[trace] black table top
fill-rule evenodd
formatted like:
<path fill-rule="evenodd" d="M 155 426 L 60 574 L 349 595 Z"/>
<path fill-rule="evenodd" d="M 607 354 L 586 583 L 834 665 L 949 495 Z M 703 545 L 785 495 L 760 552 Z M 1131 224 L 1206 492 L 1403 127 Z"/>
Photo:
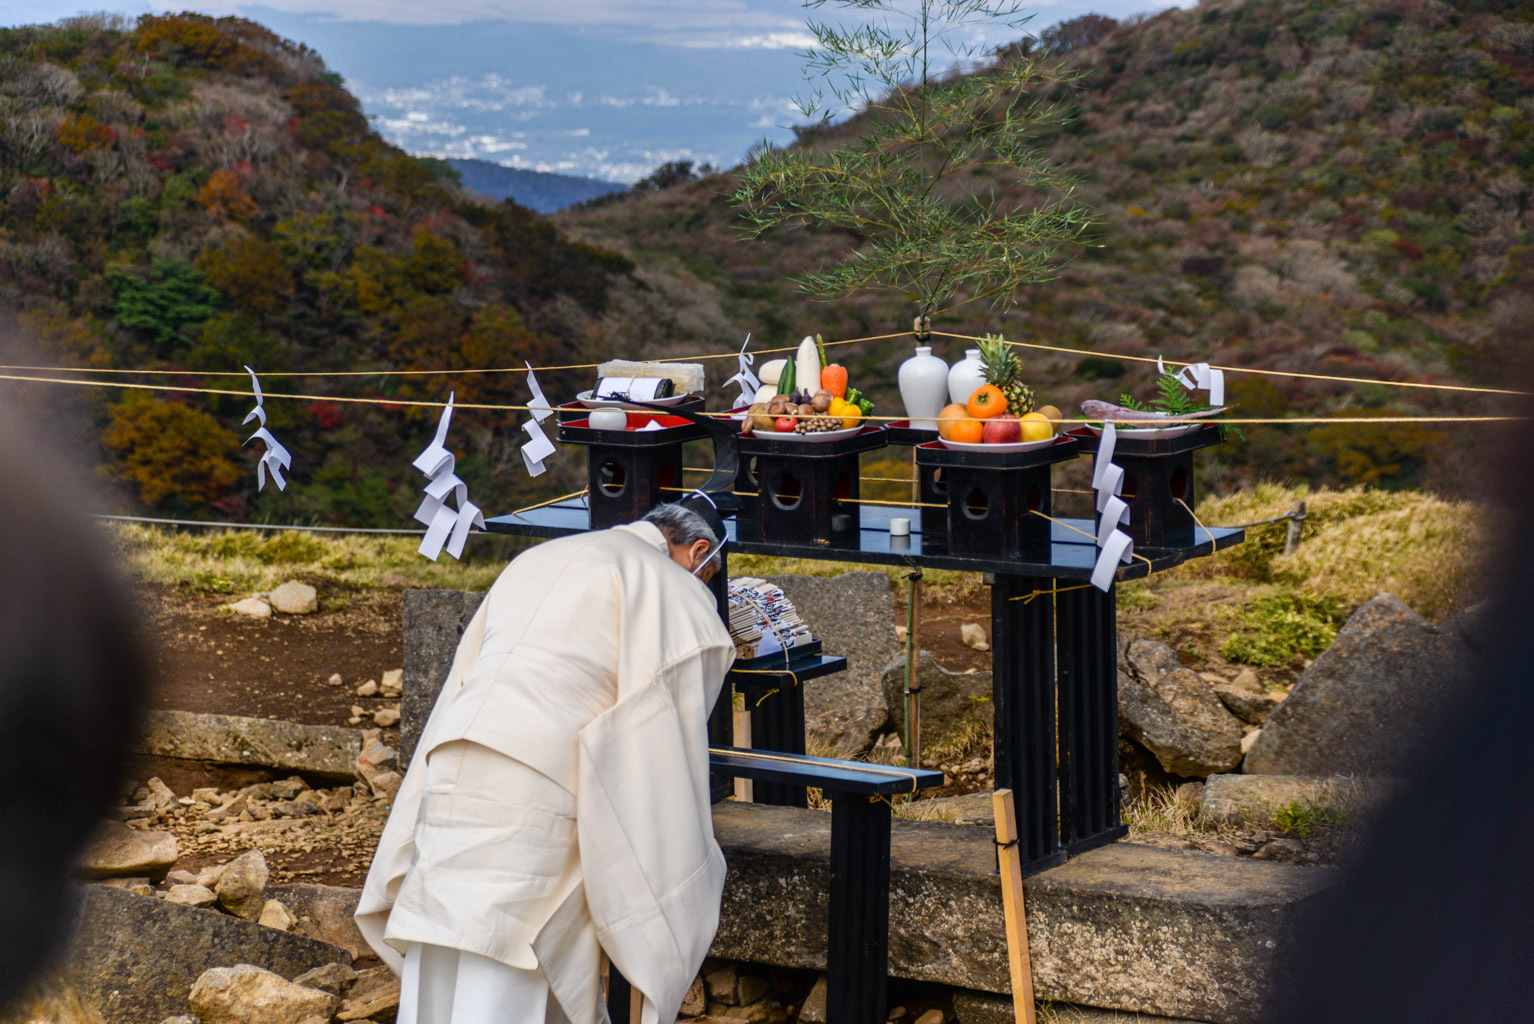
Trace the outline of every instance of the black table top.
<path fill-rule="evenodd" d="M 907 793 L 944 784 L 944 775 L 940 771 L 836 760 L 803 755 L 725 747 L 710 749 L 710 767 L 713 772 L 758 781 L 820 787 L 828 792 L 871 796 Z"/>
<path fill-rule="evenodd" d="M 726 680 L 739 689 L 748 689 L 780 687 L 786 683 L 790 685 L 796 680 L 800 682 L 844 671 L 848 665 L 844 656 L 814 654 L 790 659 L 786 664 L 779 658 L 771 665 L 753 665 L 746 669 L 731 667 Z"/>
<path fill-rule="evenodd" d="M 1086 580 L 1096 564 L 1095 523 L 1088 519 L 1065 519 L 1052 524 L 1049 561 L 1031 562 L 950 555 L 941 544 L 924 545 L 920 529 L 920 508 L 864 505 L 860 509 L 860 527 L 855 544 L 775 543 L 753 536 L 754 521 L 727 520 L 729 551 L 867 564 L 900 565 L 1050 578 Z M 549 538 L 587 531 L 590 525 L 584 498 L 575 498 L 519 514 L 486 519 L 490 532 Z M 1144 556 L 1118 568 L 1118 580 L 1141 578 L 1241 542 L 1245 532 L 1239 529 L 1194 527 L 1194 532 L 1200 543 L 1180 548 L 1137 548 L 1134 554 Z M 910 537 L 890 537 L 889 522 L 894 517 L 910 519 Z"/>

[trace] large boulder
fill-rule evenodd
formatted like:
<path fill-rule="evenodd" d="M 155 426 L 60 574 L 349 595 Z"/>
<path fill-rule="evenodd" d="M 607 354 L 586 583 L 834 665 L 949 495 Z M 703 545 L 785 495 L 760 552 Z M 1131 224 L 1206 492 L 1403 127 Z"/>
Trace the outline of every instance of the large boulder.
<path fill-rule="evenodd" d="M 355 958 L 371 955 L 371 949 L 357 927 L 354 918 L 360 895 L 361 889 L 312 883 L 291 883 L 268 887 L 268 895 L 283 902 L 298 918 L 292 930 L 297 934 L 307 936 L 345 949 Z"/>
<path fill-rule="evenodd" d="M 993 718 L 992 694 L 992 673 L 988 671 L 960 673 L 943 668 L 928 651 L 922 650 L 918 654 L 917 675 L 921 744 L 924 750 L 958 737 L 968 729 L 988 727 Z M 891 720 L 898 734 L 904 737 L 906 728 L 905 659 L 902 654 L 886 662 L 882 676 L 882 695 Z"/>
<path fill-rule="evenodd" d="M 77 861 L 76 874 L 86 878 L 133 877 L 164 878 L 180 857 L 177 841 L 172 833 L 136 829 L 118 822 L 105 822 L 100 825 Z"/>
<path fill-rule="evenodd" d="M 443 590 L 405 590 L 402 599 L 403 647 L 403 672 L 401 706 L 400 762 L 408 766 L 431 708 L 450 669 L 462 634 L 484 597 L 484 593 Z"/>
<path fill-rule="evenodd" d="M 1242 761 L 1243 724 L 1231 714 L 1211 685 L 1195 672 L 1182 666 L 1172 649 L 1156 641 L 1134 640 L 1127 645 L 1125 657 L 1130 673 L 1119 673 L 1118 700 L 1121 733 L 1150 750 L 1165 771 L 1183 777 L 1202 777 L 1232 769 Z"/>
<path fill-rule="evenodd" d="M 1272 821 L 1276 813 L 1284 809 L 1321 810 L 1337 812 L 1349 816 L 1363 813 L 1379 803 L 1389 792 L 1389 784 L 1383 780 L 1346 777 L 1319 778 L 1267 775 L 1222 774 L 1210 776 L 1205 782 L 1200 798 L 1199 813 L 1211 821 L 1236 825 L 1248 823 L 1262 825 Z"/>
<path fill-rule="evenodd" d="M 807 750 L 816 755 L 845 759 L 855 759 L 868 753 L 878 739 L 890 729 L 891 720 L 884 706 L 871 707 L 859 707 L 828 711 L 808 719 L 805 724 Z"/>
<path fill-rule="evenodd" d="M 72 940 L 64 957 L 64 976 L 106 1021 L 152 1024 L 189 1011 L 188 994 L 196 980 L 208 969 L 252 963 L 289 979 L 327 963 L 351 963 L 351 956 L 345 949 L 204 909 L 196 909 L 98 884 L 84 886 Z"/>
<path fill-rule="evenodd" d="M 246 717 L 176 711 L 151 711 L 145 715 L 135 746 L 135 754 L 226 764 L 271 767 L 334 779 L 353 779 L 357 777 L 356 760 L 361 751 L 361 735 L 354 729 Z"/>
<path fill-rule="evenodd" d="M 337 1007 L 338 996 L 323 990 L 296 984 L 272 972 L 253 965 L 241 964 L 236 966 L 210 969 L 200 976 L 191 990 L 189 1002 L 201 1024 L 303 1024 L 313 1018 L 328 1019 Z"/>
<path fill-rule="evenodd" d="M 1466 644 L 1466 629 L 1436 627 L 1390 594 L 1381 594 L 1359 608 L 1337 635 L 1335 642 L 1307 668 L 1286 699 L 1272 712 L 1244 762 L 1243 771 L 1253 774 L 1311 776 L 1350 775 L 1400 776 L 1435 717 L 1434 712 L 1469 689 L 1471 649 Z"/>
<path fill-rule="evenodd" d="M 900 650 L 894 631 L 894 609 L 888 577 L 882 572 L 859 571 L 832 577 L 788 576 L 765 577 L 768 581 L 780 586 L 827 653 L 847 657 L 848 670 L 805 683 L 805 714 L 809 718 L 830 710 L 882 704 L 880 680 L 887 662 Z"/>

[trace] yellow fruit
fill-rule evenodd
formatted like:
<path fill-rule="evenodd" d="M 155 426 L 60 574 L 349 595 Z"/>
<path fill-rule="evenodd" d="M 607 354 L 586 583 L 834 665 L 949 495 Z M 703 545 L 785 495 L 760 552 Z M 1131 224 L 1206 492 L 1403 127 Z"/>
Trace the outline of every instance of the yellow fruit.
<path fill-rule="evenodd" d="M 1046 405 L 1036 410 L 1036 412 L 1057 423 L 1063 418 L 1063 414 L 1057 407 L 1050 405 Z"/>
<path fill-rule="evenodd" d="M 1023 442 L 1031 442 L 1047 440 L 1054 436 L 1054 425 L 1048 417 L 1038 412 L 1033 412 L 1020 417 L 1020 423 Z"/>
<path fill-rule="evenodd" d="M 840 399 L 834 399 L 828 411 L 828 415 L 840 418 L 843 430 L 857 427 L 863 416 L 862 410 L 857 404 Z"/>
<path fill-rule="evenodd" d="M 964 404 L 955 403 L 947 406 L 939 413 L 937 428 L 941 438 L 947 440 L 952 440 L 952 432 L 953 424 L 957 421 L 969 419 L 968 410 Z"/>

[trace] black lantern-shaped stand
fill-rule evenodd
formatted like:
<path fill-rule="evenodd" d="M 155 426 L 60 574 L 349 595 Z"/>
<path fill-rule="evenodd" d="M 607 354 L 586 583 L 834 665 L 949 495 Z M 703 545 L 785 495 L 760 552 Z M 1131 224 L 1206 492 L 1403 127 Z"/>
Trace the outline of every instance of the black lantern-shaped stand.
<path fill-rule="evenodd" d="M 829 441 L 781 440 L 769 434 L 742 436 L 739 441 L 742 476 L 756 479 L 757 511 L 761 536 L 765 541 L 782 543 L 805 542 L 828 545 L 855 540 L 859 531 L 860 454 L 885 446 L 885 431 L 882 427 L 864 426 L 856 435 Z"/>
<path fill-rule="evenodd" d="M 1131 431 L 1139 428 L 1118 427 L 1112 461 L 1125 471 L 1120 497 L 1129 505 L 1129 523 L 1123 527 L 1138 548 L 1192 547 L 1208 539 L 1196 530 L 1192 510 L 1195 506 L 1194 451 L 1223 442 L 1221 427 L 1208 423 L 1174 437 L 1135 436 Z M 1070 433 L 1079 439 L 1085 451 L 1093 451 L 1100 442 L 1096 433 L 1083 427 Z"/>
<path fill-rule="evenodd" d="M 946 510 L 929 510 L 946 514 L 947 550 L 953 555 L 1048 561 L 1050 553 L 1052 523 L 1044 517 L 1052 515 L 1051 490 L 1051 466 L 1074 458 L 1080 453 L 1077 439 L 1063 435 L 1043 447 L 1017 452 L 992 452 L 946 448 L 939 440 L 917 446 L 916 463 L 924 475 L 931 473 L 933 491 L 946 482 Z M 933 543 L 926 534 L 924 517 L 924 545 Z"/>
<path fill-rule="evenodd" d="M 647 411 L 628 413 L 629 430 L 593 430 L 586 419 L 570 420 L 559 424 L 559 440 L 588 447 L 588 504 L 591 529 L 601 529 L 637 520 L 659 504 L 676 500 L 683 487 L 683 444 L 709 436 L 705 428 L 682 417 Z M 643 429 L 650 423 L 659 424 L 654 429 Z"/>

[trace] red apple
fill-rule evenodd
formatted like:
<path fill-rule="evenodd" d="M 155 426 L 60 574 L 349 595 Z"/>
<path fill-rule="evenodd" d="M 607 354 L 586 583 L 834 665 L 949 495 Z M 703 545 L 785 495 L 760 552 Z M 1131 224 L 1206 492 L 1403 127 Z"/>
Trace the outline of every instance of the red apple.
<path fill-rule="evenodd" d="M 1010 415 L 999 415 L 986 420 L 983 427 L 982 438 L 983 443 L 1018 443 L 1021 439 L 1021 426 L 1018 417 Z"/>

